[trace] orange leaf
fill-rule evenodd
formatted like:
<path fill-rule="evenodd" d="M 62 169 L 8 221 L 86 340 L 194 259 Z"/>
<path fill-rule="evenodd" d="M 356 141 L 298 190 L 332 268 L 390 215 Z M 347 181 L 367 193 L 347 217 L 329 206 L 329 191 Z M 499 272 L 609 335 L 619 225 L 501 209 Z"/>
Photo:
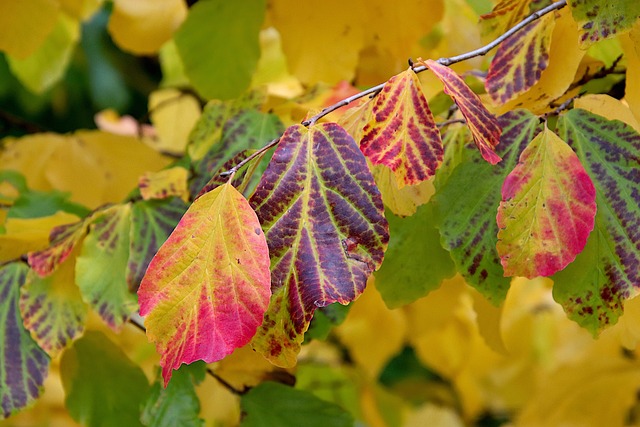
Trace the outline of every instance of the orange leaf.
<path fill-rule="evenodd" d="M 270 297 L 270 264 L 267 244 L 256 215 L 244 197 L 231 184 L 224 184 L 198 198 L 187 211 L 174 231 L 151 262 L 138 291 L 141 315 L 146 316 L 145 323 L 149 339 L 155 342 L 157 350 L 160 354 L 165 386 L 169 381 L 172 371 L 184 363 L 202 360 L 208 363 L 220 360 L 237 348 L 247 344 L 262 322 Z"/>
<path fill-rule="evenodd" d="M 422 90 L 420 82 L 411 68 L 388 80 L 376 99 L 373 109 L 373 116 L 364 129 L 360 147 L 362 152 L 375 165 L 384 164 L 394 171 L 399 189 L 406 185 L 412 185 L 429 179 L 440 165 L 443 157 L 443 147 L 439 132 Z"/>
<path fill-rule="evenodd" d="M 427 67 L 441 80 L 444 85 L 444 92 L 452 97 L 466 121 L 476 145 L 479 149 L 484 159 L 493 165 L 497 163 L 502 159 L 495 153 L 494 149 L 499 142 L 502 131 L 495 116 L 490 113 L 484 106 L 479 98 L 453 70 L 432 60 L 420 61 Z"/>

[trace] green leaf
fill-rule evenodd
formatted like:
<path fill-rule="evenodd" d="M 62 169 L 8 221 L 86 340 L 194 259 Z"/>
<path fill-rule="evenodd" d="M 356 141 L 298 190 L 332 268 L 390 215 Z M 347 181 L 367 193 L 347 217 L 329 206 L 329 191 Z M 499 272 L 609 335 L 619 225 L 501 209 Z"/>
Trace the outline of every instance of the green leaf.
<path fill-rule="evenodd" d="M 310 323 L 309 328 L 305 334 L 305 342 L 312 339 L 326 340 L 329 334 L 334 327 L 340 325 L 346 318 L 349 312 L 351 305 L 343 305 L 338 303 L 334 303 L 318 309 L 315 313 Z"/>
<path fill-rule="evenodd" d="M 129 258 L 127 268 L 126 279 L 130 290 L 136 292 L 151 260 L 161 246 L 169 236 L 187 209 L 186 204 L 179 198 L 175 197 L 170 199 L 142 201 L 132 204 L 131 215 Z"/>
<path fill-rule="evenodd" d="M 580 42 L 583 48 L 587 48 L 592 44 L 598 41 L 616 36 L 630 30 L 640 17 L 640 3 L 636 0 L 618 0 L 614 2 L 606 0 L 568 0 L 569 5 L 574 19 L 580 29 Z"/>
<path fill-rule="evenodd" d="M 81 218 L 90 214 L 90 210 L 69 200 L 70 193 L 53 190 L 48 192 L 30 190 L 21 193 L 9 210 L 7 217 L 12 218 L 35 218 L 52 215 L 59 211 L 71 213 Z"/>
<path fill-rule="evenodd" d="M 267 238 L 271 260 L 271 283 L 273 295 L 263 323 L 252 342 L 254 348 L 273 363 L 282 366 L 294 366 L 304 334 L 316 309 L 335 302 L 346 304 L 355 299 L 364 290 L 368 278 L 381 264 L 388 240 L 388 225 L 384 216 L 381 196 L 366 165 L 366 160 L 353 139 L 336 123 L 321 123 L 308 129 L 301 125 L 293 125 L 285 131 L 267 169 L 250 201 L 257 214 Z"/>
<path fill-rule="evenodd" d="M 439 232 L 435 226 L 434 209 L 433 203 L 419 207 L 415 215 L 403 219 L 390 215 L 386 215 L 389 222 L 390 235 L 389 246 L 385 255 L 385 259 L 379 271 L 375 273 L 376 286 L 386 304 L 390 308 L 395 308 L 407 304 L 427 295 L 430 291 L 438 288 L 442 280 L 451 277 L 455 274 L 455 266 L 448 251 L 441 247 Z"/>
<path fill-rule="evenodd" d="M 183 64 L 185 73 L 198 92 L 205 98 L 229 99 L 239 96 L 249 85 L 260 55 L 259 32 L 263 24 L 266 6 L 265 0 L 254 0 L 239 2 L 219 0 L 203 0 L 191 7 L 186 20 L 175 34 L 174 39 Z"/>
<path fill-rule="evenodd" d="M 582 251 L 593 228 L 596 211 L 596 197 L 594 185 L 573 150 L 554 133 L 545 127 L 531 142 L 521 154 L 518 164 L 505 180 L 502 189 L 502 200 L 498 209 L 497 222 L 499 227 L 497 248 L 506 276 L 521 276 L 529 278 L 540 276 L 549 276 L 566 267 Z"/>
<path fill-rule="evenodd" d="M 608 326 L 614 324 L 622 313 L 624 300 L 635 293 L 634 288 L 640 285 L 640 198 L 640 136 L 631 126 L 616 120 L 611 121 L 581 109 L 574 109 L 561 117 L 558 126 L 558 134 L 573 147 L 595 185 L 597 210 L 594 229 L 583 252 L 563 271 L 554 276 L 554 298 L 562 304 L 569 318 L 596 334 Z"/>
<path fill-rule="evenodd" d="M 11 263 L 0 267 L 0 403 L 2 410 L 2 418 L 6 418 L 15 412 L 27 406 L 40 396 L 49 365 L 49 357 L 33 340 L 28 331 L 24 328 L 18 308 L 19 291 L 26 278 L 28 270 L 27 266 L 21 263 Z"/>
<path fill-rule="evenodd" d="M 242 397 L 241 404 L 242 409 L 245 414 L 241 426 L 246 427 L 286 427 L 290 426 L 323 427 L 329 426 L 336 427 L 349 427 L 353 426 L 354 421 L 350 414 L 336 404 L 319 399 L 309 392 L 295 389 L 284 385 L 272 382 L 264 382 Z"/>
<path fill-rule="evenodd" d="M 76 280 L 85 302 L 96 311 L 109 327 L 117 331 L 121 328 L 128 318 L 137 308 L 137 302 L 135 294 L 130 292 L 126 282 L 126 272 L 129 257 L 131 205 L 127 204 L 113 206 L 98 213 L 92 217 L 89 233 L 84 239 L 81 252 L 76 261 Z"/>
<path fill-rule="evenodd" d="M 165 386 L 173 371 L 183 364 L 202 359 L 208 363 L 218 361 L 249 342 L 262 322 L 271 295 L 268 248 L 257 217 L 247 201 L 232 185 L 227 183 L 199 197 L 189 208 L 174 231 L 152 260 L 138 291 L 141 315 L 146 317 L 147 336 L 154 342 L 161 359 Z"/>
<path fill-rule="evenodd" d="M 465 160 L 456 167 L 446 181 L 440 185 L 434 197 L 437 213 L 437 226 L 440 230 L 442 245 L 450 252 L 457 269 L 465 279 L 495 305 L 499 304 L 505 298 L 511 279 L 504 277 L 502 266 L 496 250 L 498 228 L 496 222 L 496 213 L 501 197 L 501 189 L 504 179 L 516 164 L 520 153 L 542 128 L 537 117 L 525 110 L 516 110 L 498 118 L 503 131 L 497 150 L 503 161 L 494 166 L 487 163 L 472 149 L 466 148 L 464 154 Z"/>
<path fill-rule="evenodd" d="M 65 403 L 70 414 L 78 422 L 88 427 L 130 427 L 141 426 L 140 411 L 149 388 L 147 380 L 142 370 L 129 359 L 124 352 L 101 332 L 89 331 L 63 354 L 60 367 L 62 383 L 66 394 Z"/>
<path fill-rule="evenodd" d="M 153 385 L 144 405 L 141 417 L 142 423 L 148 427 L 172 427 L 176 426 L 187 427 L 200 427 L 205 423 L 199 418 L 200 402 L 195 390 L 195 385 L 202 381 L 206 371 L 206 363 L 195 363 L 190 365 L 184 365 L 175 372 L 166 388 L 163 387 L 163 383 L 160 375 Z"/>

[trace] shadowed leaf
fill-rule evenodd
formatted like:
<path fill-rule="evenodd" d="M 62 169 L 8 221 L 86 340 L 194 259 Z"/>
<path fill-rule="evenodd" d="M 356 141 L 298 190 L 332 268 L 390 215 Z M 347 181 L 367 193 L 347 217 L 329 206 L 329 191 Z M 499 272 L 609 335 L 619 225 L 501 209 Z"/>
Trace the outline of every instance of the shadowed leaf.
<path fill-rule="evenodd" d="M 439 132 L 416 74 L 411 68 L 387 80 L 384 87 L 375 99 L 371 112 L 371 118 L 364 128 L 360 145 L 360 149 L 373 165 L 385 165 L 395 172 L 398 188 L 419 183 L 433 176 L 441 163 L 444 152 Z"/>
<path fill-rule="evenodd" d="M 166 386 L 173 370 L 182 364 L 202 360 L 208 363 L 220 360 L 249 341 L 263 320 L 263 314 L 267 307 L 270 293 L 269 261 L 267 245 L 256 215 L 242 195 L 228 183 L 200 196 L 189 208 L 174 231 L 152 260 L 138 291 L 141 316 L 146 316 L 145 323 L 149 339 L 154 342 L 161 359 L 162 371 Z"/>
<path fill-rule="evenodd" d="M 583 252 L 566 269 L 554 276 L 554 298 L 562 304 L 569 317 L 595 334 L 615 322 L 622 313 L 624 300 L 631 296 L 640 282 L 640 136 L 632 127 L 616 120 L 612 121 L 580 109 L 574 109 L 561 117 L 558 126 L 558 133 L 575 150 L 596 188 L 596 202 L 598 207 L 594 229 Z"/>
<path fill-rule="evenodd" d="M 582 251 L 593 228 L 596 211 L 595 190 L 593 184 L 576 155 L 567 144 L 546 127 L 527 147 L 520 156 L 519 163 L 506 178 L 502 187 L 502 200 L 498 209 L 497 222 L 499 228 L 497 248 L 506 276 L 523 276 L 529 278 L 540 276 L 549 276 L 564 268 Z"/>
<path fill-rule="evenodd" d="M 47 355 L 33 340 L 23 325 L 18 306 L 20 287 L 24 284 L 28 270 L 27 266 L 21 263 L 11 263 L 0 267 L 0 403 L 2 410 L 2 418 L 6 418 L 15 412 L 27 406 L 40 396 L 49 365 L 49 359 Z"/>
<path fill-rule="evenodd" d="M 263 323 L 251 345 L 273 363 L 282 366 L 294 366 L 303 336 L 316 309 L 335 302 L 346 304 L 356 298 L 362 292 L 371 273 L 380 266 L 388 240 L 388 225 L 384 217 L 381 196 L 366 165 L 366 161 L 353 139 L 336 123 L 321 123 L 308 128 L 296 124 L 286 130 L 270 163 L 250 201 L 256 211 L 266 235 L 271 259 L 271 281 L 273 295 Z"/>
<path fill-rule="evenodd" d="M 451 96 L 454 101 L 457 105 L 465 119 L 470 130 L 475 143 L 485 160 L 492 164 L 498 163 L 501 159 L 494 150 L 497 145 L 500 141 L 500 136 L 502 131 L 495 116 L 486 109 L 479 98 L 453 70 L 432 60 L 427 60 L 423 63 L 441 80 L 444 85 L 444 92 Z"/>

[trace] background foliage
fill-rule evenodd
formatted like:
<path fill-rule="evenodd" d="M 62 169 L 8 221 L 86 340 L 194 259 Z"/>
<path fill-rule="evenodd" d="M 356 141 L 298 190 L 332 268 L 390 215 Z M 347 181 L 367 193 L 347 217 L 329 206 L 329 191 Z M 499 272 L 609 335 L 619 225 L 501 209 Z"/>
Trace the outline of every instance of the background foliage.
<path fill-rule="evenodd" d="M 640 300 L 633 298 L 640 283 L 640 7 L 636 1 L 571 0 L 522 28 L 486 55 L 475 54 L 459 62 L 447 59 L 474 50 L 552 2 L 529 0 L 308 1 L 120 0 L 0 0 L 0 398 L 5 426 L 340 425 L 398 426 L 535 425 L 625 426 L 639 424 L 640 363 L 638 357 Z M 331 200 L 326 206 L 356 207 L 366 220 L 358 224 L 338 216 L 331 226 L 369 240 L 327 241 L 323 205 L 288 216 L 298 208 L 290 200 Z M 337 254 L 318 274 L 325 282 L 319 297 L 287 259 Z M 298 124 L 334 103 L 387 80 L 385 88 L 308 126 Z M 228 179 L 219 176 L 281 135 L 279 145 Z M 348 290 L 330 291 L 339 266 L 345 265 L 354 282 L 339 280 Z M 313 247 L 307 252 L 286 240 L 287 230 L 297 230 Z M 243 281 L 218 273 L 233 260 Z M 301 307 L 288 306 L 294 288 Z M 232 306 L 233 316 L 210 315 Z M 296 285 L 274 286 L 274 276 Z M 151 341 L 142 332 L 139 307 Z M 267 310 L 266 322 L 254 316 Z"/>

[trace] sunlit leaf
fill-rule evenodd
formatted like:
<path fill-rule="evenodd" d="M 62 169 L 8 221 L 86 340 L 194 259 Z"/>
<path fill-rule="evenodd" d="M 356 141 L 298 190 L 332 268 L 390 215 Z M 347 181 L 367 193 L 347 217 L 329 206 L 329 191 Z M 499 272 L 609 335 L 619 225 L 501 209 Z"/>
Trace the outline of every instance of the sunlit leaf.
<path fill-rule="evenodd" d="M 444 85 L 444 92 L 451 96 L 463 115 L 471 132 L 473 138 L 484 159 L 492 164 L 496 164 L 501 160 L 494 150 L 500 141 L 501 129 L 496 118 L 486 109 L 479 98 L 455 72 L 448 67 L 441 65 L 435 61 L 428 60 L 423 63 L 441 80 Z"/>
<path fill-rule="evenodd" d="M 267 169 L 250 201 L 260 220 L 268 242 L 271 261 L 273 295 L 262 326 L 252 342 L 253 347 L 271 361 L 280 366 L 293 366 L 305 332 L 316 308 L 336 302 L 345 304 L 353 300 L 362 292 L 371 273 L 380 266 L 388 239 L 388 226 L 383 214 L 382 200 L 367 166 L 366 161 L 355 142 L 340 126 L 333 123 L 321 123 L 308 129 L 300 125 L 290 126 L 282 137 Z"/>
<path fill-rule="evenodd" d="M 129 257 L 131 205 L 117 205 L 102 211 L 92 218 L 88 235 L 84 239 L 81 252 L 76 261 L 76 281 L 86 303 L 93 308 L 112 329 L 119 330 L 131 314 L 136 311 L 137 307 L 135 294 L 131 293 L 126 282 L 126 271 Z"/>
<path fill-rule="evenodd" d="M 174 231 L 151 262 L 138 291 L 141 315 L 145 317 L 148 338 L 153 341 L 160 356 L 166 386 L 173 371 L 182 364 L 200 360 L 208 362 L 218 361 L 249 341 L 262 321 L 270 295 L 269 261 L 267 245 L 255 214 L 243 196 L 228 183 L 198 198 L 189 208 Z"/>
<path fill-rule="evenodd" d="M 497 248 L 506 276 L 523 276 L 529 278 L 540 276 L 549 276 L 564 268 L 582 251 L 593 228 L 596 211 L 596 193 L 593 184 L 573 150 L 554 133 L 545 127 L 529 144 L 520 156 L 518 164 L 508 175 L 502 187 L 502 200 L 498 209 L 497 222 L 499 228 Z"/>
<path fill-rule="evenodd" d="M 25 281 L 28 270 L 27 266 L 21 263 L 11 263 L 0 267 L 0 404 L 2 411 L 2 418 L 6 418 L 15 412 L 27 406 L 40 396 L 49 365 L 49 359 L 47 355 L 33 340 L 23 325 L 18 306 L 20 288 Z"/>
<path fill-rule="evenodd" d="M 154 200 L 133 203 L 131 214 L 131 229 L 129 255 L 126 278 L 130 290 L 137 291 L 138 287 L 151 260 L 160 247 L 164 243 L 180 220 L 187 208 L 186 204 L 180 198 L 170 198 L 172 199 Z"/>
<path fill-rule="evenodd" d="M 631 127 L 619 121 L 611 121 L 579 109 L 573 109 L 561 117 L 558 126 L 558 133 L 575 150 L 596 188 L 596 201 L 598 208 L 594 229 L 583 252 L 577 257 L 576 261 L 554 277 L 554 298 L 562 304 L 569 317 L 595 334 L 615 322 L 622 312 L 624 300 L 633 294 L 640 281 L 640 195 L 637 190 L 640 179 L 640 135 Z"/>
<path fill-rule="evenodd" d="M 35 52 L 53 30 L 59 15 L 59 8 L 56 0 L 36 0 L 34 1 L 3 1 L 0 6 L 0 41 L 0 49 L 10 55 L 23 60 Z"/>
<path fill-rule="evenodd" d="M 360 148 L 366 157 L 375 165 L 382 164 L 387 166 L 395 172 L 398 188 L 419 183 L 433 176 L 441 163 L 444 151 L 440 135 L 422 90 L 420 82 L 411 68 L 389 79 L 375 100 L 371 119 L 364 128 Z"/>
<path fill-rule="evenodd" d="M 140 419 L 140 410 L 149 387 L 146 377 L 140 367 L 133 363 L 121 349 L 100 332 L 90 331 L 63 354 L 60 367 L 62 382 L 66 394 L 65 406 L 73 418 L 87 427 L 103 427 L 142 426 Z"/>
<path fill-rule="evenodd" d="M 504 180 L 516 164 L 520 153 L 542 128 L 537 117 L 523 110 L 517 110 L 500 117 L 500 127 L 504 130 L 498 148 L 498 154 L 504 157 L 503 161 L 494 166 L 488 164 L 473 150 L 465 148 L 464 154 L 465 160 L 456 167 L 446 181 L 438 188 L 435 197 L 437 213 L 437 226 L 440 231 L 443 246 L 450 251 L 458 272 L 462 274 L 466 280 L 494 304 L 498 304 L 504 299 L 511 279 L 506 278 L 495 247 L 497 240 L 498 227 L 495 220 L 497 208 L 501 199 L 500 190 Z"/>
<path fill-rule="evenodd" d="M 61 264 L 66 260 L 76 246 L 86 234 L 86 225 L 84 220 L 80 222 L 58 226 L 51 230 L 49 239 L 50 243 L 48 248 L 35 252 L 28 253 L 28 259 L 30 267 L 41 277 L 45 277 L 49 275 Z"/>
<path fill-rule="evenodd" d="M 435 227 L 435 222 L 433 204 L 429 204 L 418 209 L 417 213 L 410 217 L 402 219 L 392 216 L 388 216 L 390 231 L 389 245 L 384 262 L 379 271 L 375 273 L 376 285 L 386 304 L 390 308 L 395 308 L 414 301 L 426 295 L 432 290 L 440 286 L 443 279 L 452 277 L 455 273 L 455 266 L 448 251 L 442 248 L 438 231 Z"/>
<path fill-rule="evenodd" d="M 601 116 L 611 120 L 619 120 L 633 127 L 636 131 L 640 132 L 640 123 L 635 117 L 631 109 L 622 101 L 605 94 L 588 94 L 577 98 L 574 102 L 574 108 L 579 108 Z M 626 83 L 628 88 L 629 83 L 628 78 Z"/>
<path fill-rule="evenodd" d="M 628 31 L 637 21 L 640 16 L 640 3 L 635 0 L 619 0 L 615 2 L 611 2 L 604 0 L 567 0 L 573 16 L 580 30 L 580 43 L 584 49 L 597 41 L 609 38 Z"/>
<path fill-rule="evenodd" d="M 201 427 L 203 422 L 198 415 L 200 411 L 200 401 L 195 391 L 195 386 L 204 379 L 206 366 L 203 362 L 182 366 L 173 376 L 167 387 L 163 388 L 162 378 L 158 378 L 153 385 L 144 405 L 140 419 L 145 426 L 152 427 L 172 427 L 176 426 L 193 427 Z"/>
<path fill-rule="evenodd" d="M 341 427 L 351 427 L 354 422 L 350 414 L 336 404 L 318 398 L 309 392 L 300 390 L 274 382 L 264 382 L 242 397 L 241 404 L 245 416 L 242 423 L 243 427 L 279 427 L 289 425 L 303 425 L 307 427 L 324 427 L 328 426 Z"/>
<path fill-rule="evenodd" d="M 248 2 L 229 2 L 221 0 L 200 1 L 192 6 L 185 21 L 175 34 L 174 39 L 186 73 L 195 89 L 205 98 L 228 99 L 236 97 L 248 88 L 259 57 L 259 31 L 264 19 L 266 5 L 264 0 L 252 0 Z"/>
<path fill-rule="evenodd" d="M 108 27 L 109 33 L 114 41 L 121 49 L 138 54 L 155 54 L 163 44 L 170 39 L 174 32 L 184 20 L 187 13 L 187 6 L 183 0 L 172 0 L 159 2 L 154 0 L 114 0 Z"/>
<path fill-rule="evenodd" d="M 104 0 L 59 0 L 60 5 L 63 10 L 68 14 L 79 20 L 85 20 L 95 13 L 97 9 L 101 6 Z"/>
<path fill-rule="evenodd" d="M 24 324 L 40 347 L 46 351 L 50 356 L 54 357 L 67 347 L 83 333 L 88 310 L 75 283 L 75 269 L 77 248 L 72 255 L 65 261 L 50 275 L 43 278 L 31 271 L 28 276 L 27 283 L 21 288 L 20 303 L 20 311 L 23 318 Z"/>
<path fill-rule="evenodd" d="M 53 30 L 39 47 L 28 58 L 20 59 L 9 57 L 8 62 L 13 73 L 27 89 L 35 93 L 40 94 L 50 88 L 62 78 L 70 61 L 75 47 L 80 35 L 80 23 L 63 14 L 59 14 L 59 17 Z"/>
<path fill-rule="evenodd" d="M 188 195 L 187 181 L 188 177 L 188 171 L 182 167 L 174 167 L 157 172 L 150 172 L 141 176 L 138 184 L 143 200 L 157 199 L 161 199 L 169 197 L 176 196 L 186 199 Z"/>
<path fill-rule="evenodd" d="M 489 68 L 485 83 L 487 91 L 495 102 L 504 103 L 526 91 L 539 81 L 543 70 L 547 69 L 549 58 L 549 48 L 553 29 L 555 25 L 555 15 L 548 14 L 531 23 L 508 38 L 499 46 Z"/>

